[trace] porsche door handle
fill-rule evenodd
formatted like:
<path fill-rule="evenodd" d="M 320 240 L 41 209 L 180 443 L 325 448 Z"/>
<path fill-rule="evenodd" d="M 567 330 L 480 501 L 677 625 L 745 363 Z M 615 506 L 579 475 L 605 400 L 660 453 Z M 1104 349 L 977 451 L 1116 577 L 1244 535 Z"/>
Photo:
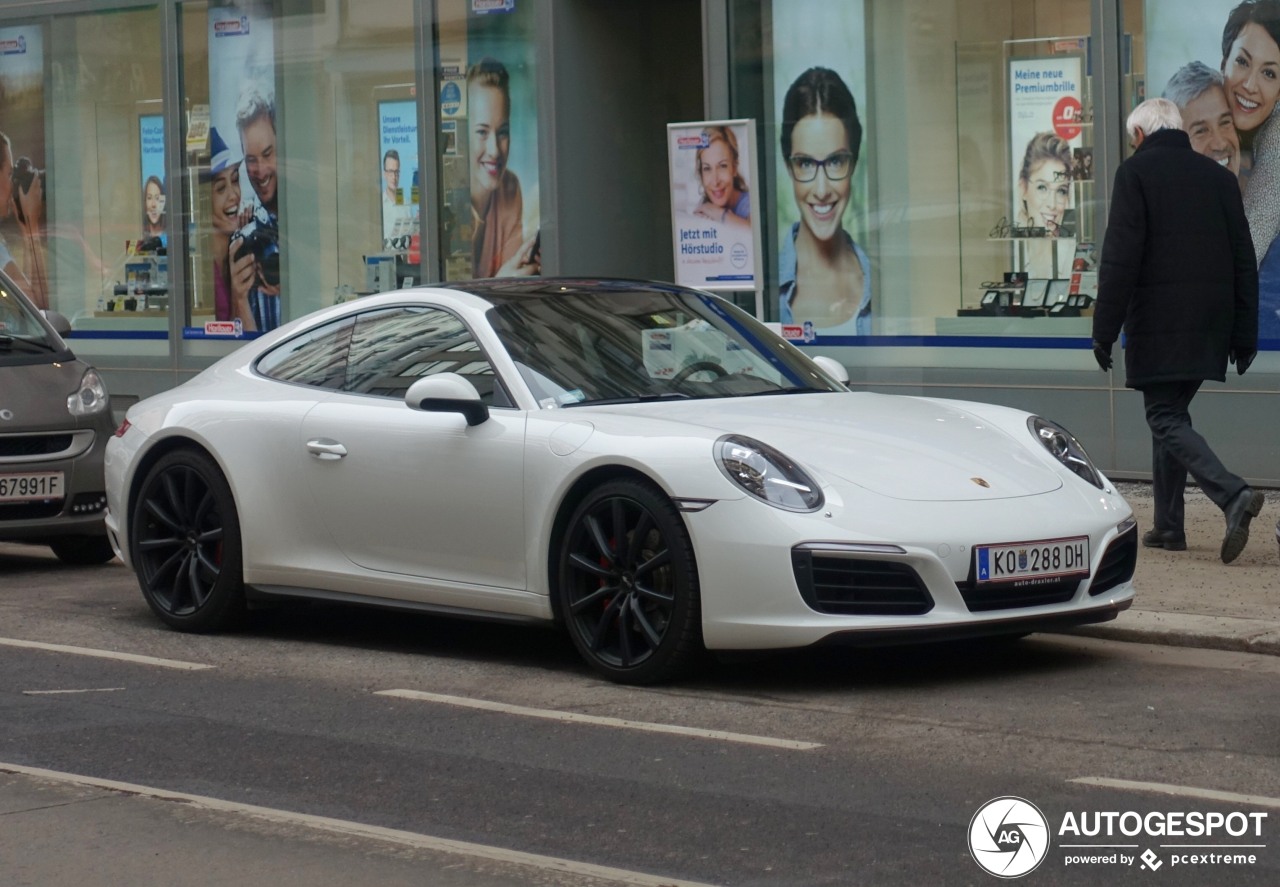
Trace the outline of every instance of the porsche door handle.
<path fill-rule="evenodd" d="M 306 446 L 309 453 L 319 459 L 328 461 L 340 459 L 347 455 L 347 449 L 340 443 L 328 438 L 316 438 L 308 441 Z"/>

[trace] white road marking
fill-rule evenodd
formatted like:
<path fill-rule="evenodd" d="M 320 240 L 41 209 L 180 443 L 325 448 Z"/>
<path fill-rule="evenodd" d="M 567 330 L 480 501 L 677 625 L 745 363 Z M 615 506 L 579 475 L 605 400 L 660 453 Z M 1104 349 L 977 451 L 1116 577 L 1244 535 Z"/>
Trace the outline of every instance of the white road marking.
<path fill-rule="evenodd" d="M 66 689 L 56 690 L 30 690 L 22 691 L 22 695 L 47 695 L 70 694 L 123 691 L 125 687 L 111 687 L 107 688 Z"/>
<path fill-rule="evenodd" d="M 1280 798 L 1241 794 L 1208 789 L 1159 783 L 1134 781 L 1101 777 L 1079 777 L 1067 781 L 1072 783 L 1155 793 L 1217 801 L 1280 809 Z"/>
<path fill-rule="evenodd" d="M 23 648 L 88 656 L 168 668 L 186 670 L 202 670 L 214 668 L 215 666 L 119 652 L 6 638 L 0 638 L 0 645 Z"/>
<path fill-rule="evenodd" d="M 664 877 L 486 845 L 448 839 L 349 821 L 227 801 L 211 797 L 170 791 L 158 788 L 74 774 L 0 762 L 0 773 L 8 772 L 69 784 L 91 787 L 168 801 L 181 801 L 203 809 L 250 816 L 273 822 L 301 826 L 329 833 L 378 840 L 398 845 L 535 868 L 540 870 L 608 880 L 637 887 L 713 887 L 713 885 Z"/>
<path fill-rule="evenodd" d="M 807 742 L 673 725 L 669 725 L 568 712 L 531 708 L 483 700 L 402 689 L 375 691 L 379 695 L 431 702 L 562 722 L 586 724 L 686 736 L 777 748 L 806 751 L 824 747 L 821 743 Z"/>

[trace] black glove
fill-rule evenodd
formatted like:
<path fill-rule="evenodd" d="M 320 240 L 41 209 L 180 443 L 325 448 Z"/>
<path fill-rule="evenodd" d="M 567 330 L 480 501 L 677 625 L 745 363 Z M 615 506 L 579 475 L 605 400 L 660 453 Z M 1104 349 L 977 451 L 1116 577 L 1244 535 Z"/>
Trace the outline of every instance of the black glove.
<path fill-rule="evenodd" d="M 1249 350 L 1232 348 L 1229 351 L 1229 361 L 1235 364 L 1238 375 L 1243 375 L 1249 367 L 1257 355 L 1256 349 Z"/>
<path fill-rule="evenodd" d="M 1112 354 L 1112 343 L 1104 343 L 1094 340 L 1092 343 L 1093 354 L 1098 364 L 1103 371 L 1110 371 L 1113 365 Z"/>

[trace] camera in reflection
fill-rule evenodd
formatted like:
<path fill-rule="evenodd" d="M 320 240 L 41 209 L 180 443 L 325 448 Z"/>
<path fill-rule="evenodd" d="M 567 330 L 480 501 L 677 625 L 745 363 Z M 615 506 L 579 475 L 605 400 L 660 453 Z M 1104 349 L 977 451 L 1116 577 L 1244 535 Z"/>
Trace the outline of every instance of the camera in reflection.
<path fill-rule="evenodd" d="M 259 269 L 258 279 L 261 284 L 272 287 L 279 286 L 279 226 L 263 206 L 257 206 L 254 212 L 253 218 L 231 237 L 230 252 L 234 259 L 239 260 L 247 253 L 252 254 Z"/>
<path fill-rule="evenodd" d="M 34 182 L 38 177 L 41 187 L 41 193 L 45 192 L 46 176 L 45 170 L 37 168 L 28 156 L 21 156 L 14 165 L 11 174 L 12 185 L 24 195 L 28 194 Z M 15 199 L 14 205 L 18 219 L 21 223 L 26 224 L 21 201 Z"/>

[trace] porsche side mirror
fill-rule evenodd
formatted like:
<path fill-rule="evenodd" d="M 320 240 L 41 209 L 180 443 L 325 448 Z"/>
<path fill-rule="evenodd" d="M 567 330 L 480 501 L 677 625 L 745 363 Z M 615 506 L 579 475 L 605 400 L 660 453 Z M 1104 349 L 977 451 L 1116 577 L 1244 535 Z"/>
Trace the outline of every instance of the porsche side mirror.
<path fill-rule="evenodd" d="M 405 395 L 405 400 L 410 409 L 431 412 L 456 412 L 462 415 L 469 426 L 479 425 L 489 418 L 489 408 L 482 402 L 480 394 L 472 383 L 461 375 L 445 372 L 435 374 L 418 380 L 409 387 Z"/>
<path fill-rule="evenodd" d="M 834 359 L 824 355 L 819 355 L 812 359 L 826 374 L 842 384 L 847 384 L 849 380 L 848 372 L 845 366 Z"/>

